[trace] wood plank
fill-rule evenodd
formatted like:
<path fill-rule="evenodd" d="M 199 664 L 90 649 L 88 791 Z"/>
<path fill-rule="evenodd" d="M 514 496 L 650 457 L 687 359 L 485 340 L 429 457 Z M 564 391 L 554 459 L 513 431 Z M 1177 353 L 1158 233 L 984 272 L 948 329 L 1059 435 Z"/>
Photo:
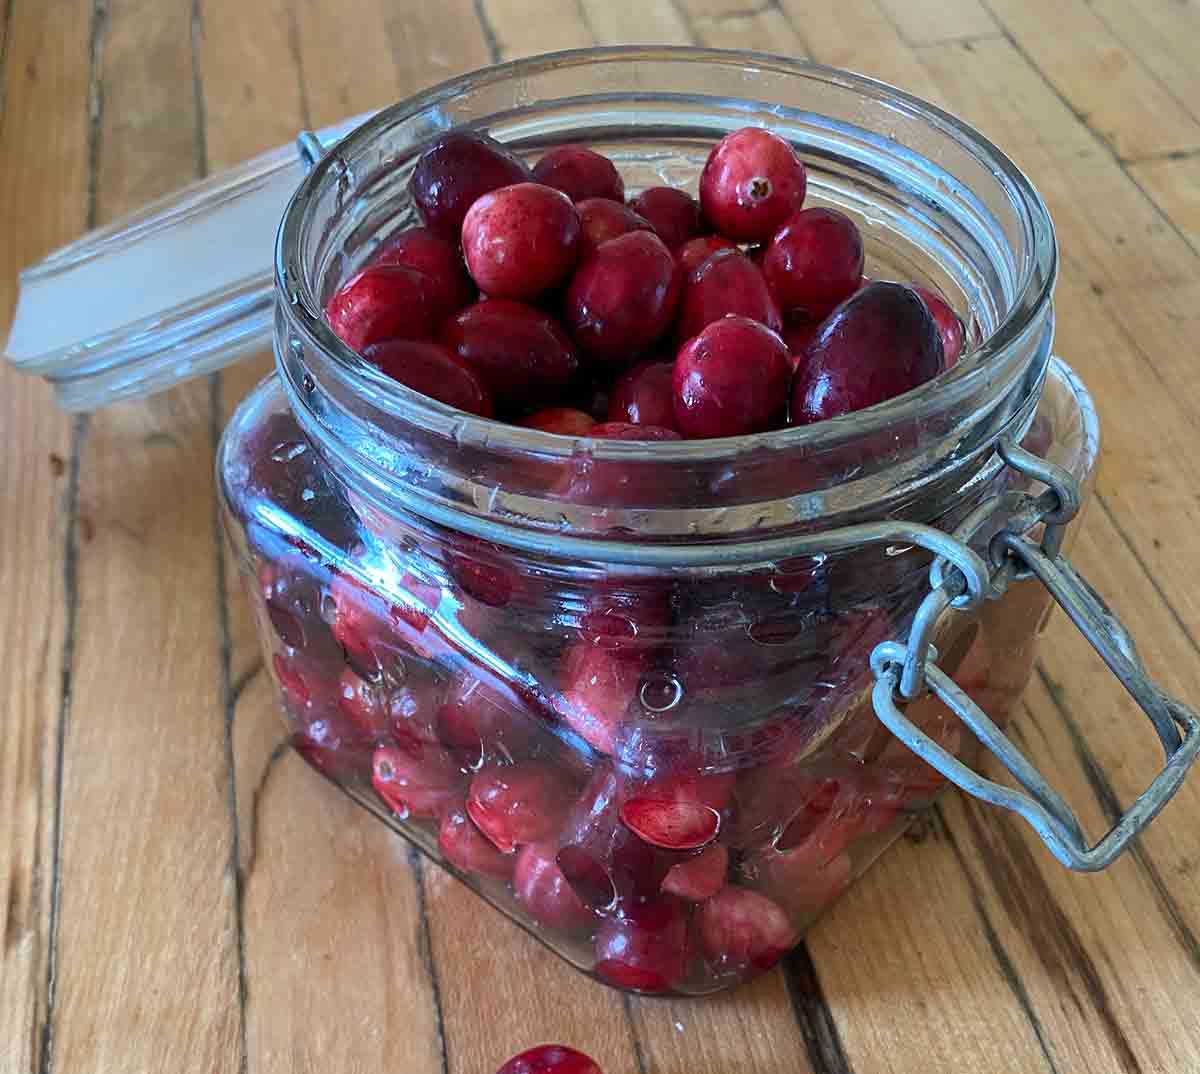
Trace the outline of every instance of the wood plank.
<path fill-rule="evenodd" d="M 990 0 L 991 11 L 1088 126 L 1110 144 L 1119 157 L 1131 159 L 1200 147 L 1200 122 L 1141 60 L 1112 31 L 1086 0 L 1062 0 L 1050 5 L 1031 5 L 1021 0 Z"/>
<path fill-rule="evenodd" d="M 1132 177 L 1184 236 L 1196 251 L 1200 253 L 1200 154 L 1184 159 L 1171 159 L 1148 161 L 1129 165 L 1128 170 Z"/>
<path fill-rule="evenodd" d="M 749 14 L 728 14 L 719 18 L 697 17 L 692 20 L 693 32 L 698 43 L 712 47 L 761 50 L 797 58 L 805 56 L 807 51 L 805 43 L 793 25 L 778 8 L 769 7 Z"/>
<path fill-rule="evenodd" d="M 957 0 L 953 3 L 946 3 L 941 0 L 880 0 L 880 6 L 892 21 L 903 38 L 911 44 L 923 45 L 970 38 L 999 33 L 1001 28 L 979 0 Z"/>
<path fill-rule="evenodd" d="M 594 35 L 582 16 L 580 9 L 576 2 L 558 3 L 534 6 L 529 0 L 484 0 L 482 10 L 495 38 L 500 58 L 507 60 L 538 53 L 563 49 L 587 47 L 595 43 Z"/>
<path fill-rule="evenodd" d="M 578 0 L 582 16 L 594 35 L 597 43 L 602 45 L 633 44 L 652 42 L 658 44 L 687 44 L 692 42 L 692 36 L 683 16 L 670 0 L 652 0 L 634 5 L 612 3 L 608 0 Z"/>

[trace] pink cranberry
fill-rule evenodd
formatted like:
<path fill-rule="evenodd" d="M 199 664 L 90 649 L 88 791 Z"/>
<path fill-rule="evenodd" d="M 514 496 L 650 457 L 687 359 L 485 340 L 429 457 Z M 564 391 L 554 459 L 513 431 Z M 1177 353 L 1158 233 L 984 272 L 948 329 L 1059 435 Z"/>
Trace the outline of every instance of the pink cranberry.
<path fill-rule="evenodd" d="M 590 1057 L 569 1047 L 555 1044 L 545 1044 L 525 1051 L 507 1061 L 496 1074 L 602 1074 L 600 1068 Z"/>
<path fill-rule="evenodd" d="M 442 815 L 438 837 L 438 846 L 442 855 L 451 865 L 468 874 L 477 874 L 505 881 L 512 877 L 514 861 L 510 855 L 501 852 L 482 834 L 469 817 L 465 803 L 457 801 L 446 808 Z"/>
<path fill-rule="evenodd" d="M 595 922 L 595 915 L 579 898 L 567 881 L 555 860 L 556 848 L 550 842 L 528 843 L 518 853 L 512 879 L 515 896 L 529 914 L 544 927 L 558 931 L 574 933 L 588 931 Z"/>
<path fill-rule="evenodd" d="M 859 289 L 864 261 L 864 247 L 858 228 L 850 218 L 835 210 L 824 208 L 811 208 L 800 211 L 788 219 L 772 238 L 763 257 L 762 268 L 764 276 L 781 308 L 786 312 L 801 311 L 812 320 L 822 320 L 838 305 Z"/>
<path fill-rule="evenodd" d="M 467 810 L 476 825 L 498 849 L 505 853 L 512 853 L 518 845 L 539 841 L 556 831 L 570 807 L 570 787 L 564 773 L 545 762 L 526 761 L 510 766 L 488 764 L 473 777 L 467 800 Z"/>
<path fill-rule="evenodd" d="M 436 719 L 440 739 L 448 746 L 479 756 L 493 749 L 501 749 L 510 756 L 525 751 L 534 736 L 534 715 L 516 699 L 506 698 L 494 687 L 464 670 L 454 679 Z"/>
<path fill-rule="evenodd" d="M 577 270 L 565 294 L 564 321 L 577 344 L 592 358 L 625 365 L 652 346 L 665 333 L 674 315 L 681 290 L 681 277 L 674 259 L 661 241 L 649 232 L 635 231 L 604 242 Z"/>
<path fill-rule="evenodd" d="M 462 244 L 467 267 L 476 283 L 489 297 L 522 300 L 534 299 L 563 282 L 574 267 L 578 254 L 580 223 L 577 211 L 569 198 L 561 192 L 537 183 L 519 183 L 483 195 L 472 205 L 463 222 Z"/>
<path fill-rule="evenodd" d="M 791 370 L 789 351 L 779 336 L 762 325 L 743 317 L 731 316 L 712 323 L 680 350 L 674 365 L 673 379 L 677 427 L 689 438 L 734 436 L 764 431 L 782 425 Z"/>
<path fill-rule="evenodd" d="M 938 328 L 918 295 L 912 289 L 897 284 L 874 282 L 856 293 L 832 314 L 808 348 L 792 387 L 791 420 L 795 424 L 810 424 L 870 407 L 904 393 L 935 377 L 942 369 L 942 344 Z"/>
<path fill-rule="evenodd" d="M 578 359 L 574 346 L 555 320 L 541 310 L 514 301 L 492 298 L 462 310 L 446 324 L 441 337 L 442 343 L 481 377 L 500 411 L 525 410 L 556 401 L 564 394 L 578 367 Z"/>
<path fill-rule="evenodd" d="M 686 974 L 688 955 L 688 920 L 682 904 L 668 896 L 654 902 L 629 906 L 621 915 L 604 922 L 597 934 L 595 943 L 596 973 L 607 982 L 622 988 L 648 993 L 668 992 L 678 985 Z"/>
<path fill-rule="evenodd" d="M 613 162 L 603 155 L 581 146 L 569 145 L 554 148 L 545 153 L 532 170 L 534 180 L 563 192 L 576 203 L 589 199 L 607 199 L 621 204 L 624 200 L 624 182 Z"/>
<path fill-rule="evenodd" d="M 529 180 L 532 175 L 527 165 L 498 142 L 484 135 L 457 131 L 445 135 L 420 157 L 410 180 L 410 190 L 416 205 L 427 225 L 439 234 L 457 242 L 467 210 L 480 197 L 496 189 Z"/>
<path fill-rule="evenodd" d="M 795 212 L 801 208 L 806 190 L 806 168 L 789 143 L 766 129 L 747 127 L 726 135 L 710 152 L 700 178 L 700 201 L 705 218 L 721 234 L 740 241 L 765 241 Z"/>
<path fill-rule="evenodd" d="M 645 219 L 624 204 L 604 198 L 589 198 L 576 204 L 581 223 L 580 261 L 591 255 L 597 247 L 608 240 L 633 231 L 641 230 L 652 231 L 651 226 Z"/>
<path fill-rule="evenodd" d="M 672 378 L 673 364 L 669 361 L 649 360 L 635 365 L 618 379 L 613 388 L 609 403 L 608 422 L 641 425 L 649 425 L 672 429 L 675 424 Z"/>
<path fill-rule="evenodd" d="M 721 819 L 719 813 L 702 803 L 671 798 L 639 795 L 625 800 L 621 810 L 621 821 L 640 838 L 654 846 L 670 850 L 697 850 L 712 842 L 719 832 Z"/>
<path fill-rule="evenodd" d="M 729 850 L 722 844 L 714 844 L 698 855 L 672 866 L 662 884 L 662 891 L 666 894 L 674 895 L 692 902 L 701 902 L 717 894 L 725 885 L 729 861 Z"/>
<path fill-rule="evenodd" d="M 647 189 L 630 200 L 629 207 L 647 221 L 669 250 L 675 250 L 689 240 L 703 234 L 706 230 L 700 215 L 700 207 L 696 200 L 684 191 L 673 187 L 655 186 Z"/>
<path fill-rule="evenodd" d="M 480 375 L 466 362 L 443 347 L 430 342 L 396 339 L 370 345 L 363 352 L 364 358 L 391 378 L 429 397 L 461 410 L 484 417 L 492 416 L 492 399 Z"/>
<path fill-rule="evenodd" d="M 351 349 L 359 351 L 374 343 L 394 339 L 430 339 L 436 330 L 436 308 L 430 297 L 431 289 L 428 276 L 397 264 L 369 268 L 355 276 L 330 299 L 325 312 L 330 328 Z"/>
<path fill-rule="evenodd" d="M 728 315 L 738 315 L 760 323 L 777 333 L 782 327 L 782 317 L 760 269 L 738 249 L 714 253 L 688 276 L 685 283 L 675 330 L 676 341 L 682 343 L 694 337 L 710 324 Z"/>
<path fill-rule="evenodd" d="M 564 722 L 600 753 L 612 753 L 617 728 L 634 699 L 641 677 L 641 663 L 623 658 L 606 649 L 582 642 L 569 649 L 564 659 L 561 694 L 558 707 Z"/>
<path fill-rule="evenodd" d="M 576 409 L 565 407 L 554 407 L 541 410 L 521 420 L 519 424 L 525 427 L 565 436 L 588 436 L 596 424 L 596 420 L 591 415 Z"/>
<path fill-rule="evenodd" d="M 919 295 L 937 324 L 942 340 L 944 360 L 944 368 L 949 369 L 957 362 L 962 352 L 964 343 L 964 326 L 958 315 L 948 303 L 937 293 L 927 288 L 914 286 L 913 290 Z"/>
<path fill-rule="evenodd" d="M 770 968 L 797 943 L 798 936 L 786 912 L 769 898 L 750 889 L 738 886 L 728 886 L 700 906 L 697 919 L 698 929 L 704 952 L 710 961 L 721 968 L 750 967 L 760 971 Z"/>
<path fill-rule="evenodd" d="M 734 242 L 722 236 L 716 235 L 703 235 L 689 240 L 674 250 L 674 255 L 685 277 L 689 275 L 701 266 L 712 255 L 722 250 L 734 250 L 739 249 Z"/>
<path fill-rule="evenodd" d="M 435 817 L 462 794 L 463 774 L 458 764 L 448 752 L 439 747 L 414 743 L 406 743 L 402 746 L 379 745 L 373 756 L 373 787 L 387 806 L 402 819 Z"/>
<path fill-rule="evenodd" d="M 457 310 L 475 300 L 475 289 L 467 273 L 458 245 L 423 227 L 412 227 L 392 236 L 377 252 L 372 260 L 372 266 L 399 265 L 424 274 L 428 282 L 428 297 L 434 308 L 434 320 L 439 325 Z"/>

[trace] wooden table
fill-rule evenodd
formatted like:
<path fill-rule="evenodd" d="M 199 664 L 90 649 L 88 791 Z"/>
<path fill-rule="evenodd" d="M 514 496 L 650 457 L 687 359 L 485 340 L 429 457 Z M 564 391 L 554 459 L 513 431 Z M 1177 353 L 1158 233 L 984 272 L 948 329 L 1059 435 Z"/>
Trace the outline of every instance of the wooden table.
<path fill-rule="evenodd" d="M 0 988 L 0 1064 L 5 1072 L 92 1074 L 312 1070 L 489 1074 L 512 1052 L 551 1039 L 591 1051 L 609 1074 L 746 1074 L 750 1072 L 1200 1072 L 1200 777 L 1194 777 L 1135 849 L 1101 876 L 1068 875 L 1018 821 L 949 796 L 926 827 L 888 854 L 817 928 L 786 966 L 732 995 L 706 1002 L 631 1001 L 576 974 L 316 778 L 285 748 L 247 611 L 233 584 L 215 519 L 213 444 L 232 408 L 265 368 L 265 359 L 147 401 L 72 420 L 55 409 L 47 386 L 0 368 L 0 689 L 5 705 L 0 757 L 0 900 L 4 936 Z M 11 309 L 17 268 L 151 198 L 294 136 L 502 57 L 602 42 L 658 40 L 768 49 L 869 72 L 961 113 L 1021 162 L 1050 202 L 1062 245 L 1058 348 L 1086 378 L 1104 419 L 1104 469 L 1075 557 L 1138 635 L 1148 663 L 1169 689 L 1199 697 L 1200 385 L 1200 7 L 1177 0 L 552 0 L 11 0 L 0 8 L 4 68 L 0 163 L 2 288 Z M 1074 631 L 1056 619 L 1017 727 L 1021 740 L 1097 833 L 1160 764 L 1155 738 Z"/>

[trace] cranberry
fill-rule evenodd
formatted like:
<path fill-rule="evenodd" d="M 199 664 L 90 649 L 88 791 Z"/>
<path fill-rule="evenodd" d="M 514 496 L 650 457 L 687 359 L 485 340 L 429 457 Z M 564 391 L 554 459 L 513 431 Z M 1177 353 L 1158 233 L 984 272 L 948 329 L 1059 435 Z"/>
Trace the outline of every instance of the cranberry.
<path fill-rule="evenodd" d="M 376 594 L 368 590 L 350 575 L 338 574 L 331 580 L 330 593 L 334 616 L 331 627 L 333 635 L 351 661 L 370 678 L 377 666 L 376 647 L 390 632 L 386 607 Z"/>
<path fill-rule="evenodd" d="M 728 315 L 738 315 L 760 323 L 777 332 L 782 328 L 782 317 L 760 269 L 738 249 L 714 253 L 688 276 L 685 283 L 675 330 L 676 340 L 681 343 L 691 339 L 710 324 Z"/>
<path fill-rule="evenodd" d="M 468 269 L 478 286 L 491 297 L 527 300 L 536 298 L 565 280 L 574 266 L 578 255 L 580 224 L 578 214 L 570 199 L 559 191 L 536 183 L 519 183 L 483 195 L 472 205 L 463 222 L 462 245 Z"/>
<path fill-rule="evenodd" d="M 832 314 L 808 348 L 803 362 L 799 365 L 792 390 L 791 419 L 794 424 L 810 424 L 866 408 L 902 394 L 933 378 L 941 371 L 943 356 L 939 329 L 918 295 L 911 289 L 898 284 L 873 282 L 857 292 Z"/>
<path fill-rule="evenodd" d="M 662 884 L 662 892 L 694 902 L 701 902 L 712 897 L 724 887 L 729 863 L 729 849 L 721 844 L 714 844 L 697 856 L 672 866 Z"/>
<path fill-rule="evenodd" d="M 326 318 L 333 332 L 351 349 L 361 351 L 371 344 L 390 339 L 430 339 L 436 330 L 436 308 L 430 297 L 431 289 L 429 277 L 400 265 L 385 265 L 366 269 L 354 277 L 331 298 L 326 308 Z"/>
<path fill-rule="evenodd" d="M 561 191 L 577 203 L 590 199 L 605 199 L 620 203 L 624 202 L 624 182 L 613 162 L 601 154 L 582 146 L 568 145 L 554 148 L 545 153 L 533 169 L 533 180 Z"/>
<path fill-rule="evenodd" d="M 670 850 L 698 850 L 716 839 L 720 827 L 720 814 L 704 804 L 692 801 L 645 795 L 638 795 L 625 801 L 621 809 L 621 821 L 640 838 L 654 846 Z"/>
<path fill-rule="evenodd" d="M 651 224 L 626 205 L 603 198 L 589 198 L 576 204 L 581 224 L 580 255 L 581 261 L 592 254 L 597 247 L 608 240 L 633 231 L 643 230 L 652 231 Z"/>
<path fill-rule="evenodd" d="M 499 690 L 464 670 L 455 678 L 437 715 L 437 725 L 440 738 L 446 745 L 481 756 L 493 748 L 500 748 L 509 756 L 526 750 L 534 734 L 534 716 L 522 703 L 504 697 Z"/>
<path fill-rule="evenodd" d="M 482 134 L 456 131 L 444 136 L 422 154 L 415 167 L 409 184 L 412 197 L 426 224 L 439 234 L 457 242 L 467 210 L 480 197 L 496 189 L 529 180 L 532 175 L 527 165 L 498 142 Z"/>
<path fill-rule="evenodd" d="M 566 291 L 564 320 L 574 340 L 592 358 L 626 365 L 657 342 L 669 326 L 679 300 L 682 278 L 673 257 L 659 238 L 647 232 L 635 231 L 604 242 L 577 270 Z"/>
<path fill-rule="evenodd" d="M 688 949 L 687 939 L 688 921 L 682 903 L 669 897 L 664 897 L 655 902 L 631 906 L 619 916 L 609 919 L 598 931 L 595 943 L 596 973 L 607 982 L 622 988 L 649 993 L 668 992 L 681 981 L 687 969 Z"/>
<path fill-rule="evenodd" d="M 589 435 L 596 439 L 605 439 L 647 441 L 671 441 L 683 439 L 675 429 L 648 425 L 640 425 L 631 423 L 611 421 L 595 425 Z"/>
<path fill-rule="evenodd" d="M 574 346 L 554 319 L 536 308 L 513 301 L 493 298 L 463 309 L 446 324 L 441 337 L 442 343 L 480 376 L 500 411 L 527 410 L 555 402 L 564 394 L 578 367 L 578 360 Z"/>
<path fill-rule="evenodd" d="M 672 378 L 673 364 L 668 361 L 651 360 L 637 364 L 621 376 L 614 385 L 609 404 L 608 422 L 655 426 L 673 430 L 675 423 Z"/>
<path fill-rule="evenodd" d="M 272 560 L 264 560 L 260 565 L 258 573 L 259 591 L 269 618 L 281 642 L 290 649 L 306 651 L 306 655 L 320 663 L 327 657 L 336 657 L 336 649 L 326 625 L 320 615 L 320 593 L 318 581 L 313 575 L 313 565 L 301 553 L 292 551 Z"/>
<path fill-rule="evenodd" d="M 801 208 L 806 190 L 806 168 L 790 144 L 778 136 L 762 128 L 746 127 L 726 135 L 711 151 L 700 177 L 700 201 L 705 218 L 721 234 L 740 241 L 765 241 L 795 212 Z"/>
<path fill-rule="evenodd" d="M 779 336 L 762 325 L 743 317 L 731 316 L 712 323 L 680 350 L 675 362 L 673 376 L 677 427 L 689 438 L 734 436 L 764 431 L 782 424 L 792 366 L 787 348 Z"/>
<path fill-rule="evenodd" d="M 461 795 L 463 776 L 461 769 L 450 754 L 439 747 L 418 743 L 406 743 L 398 746 L 382 745 L 375 750 L 372 763 L 374 788 L 386 805 L 402 819 L 435 817 Z"/>
<path fill-rule="evenodd" d="M 763 886 L 778 904 L 796 916 L 810 916 L 822 910 L 841 894 L 849 884 L 852 867 L 850 856 L 846 852 L 824 861 L 807 844 L 785 851 L 769 850 L 744 862 L 744 871 Z"/>
<path fill-rule="evenodd" d="M 496 849 L 474 824 L 469 816 L 464 802 L 460 800 L 453 803 L 443 812 L 438 835 L 438 846 L 442 855 L 451 865 L 468 874 L 478 874 L 505 881 L 512 877 L 514 862 L 511 856 Z"/>
<path fill-rule="evenodd" d="M 786 912 L 768 897 L 750 889 L 738 886 L 728 886 L 700 906 L 697 919 L 699 934 L 705 955 L 720 968 L 749 966 L 757 970 L 765 970 L 772 966 L 796 944 L 798 936 Z"/>
<path fill-rule="evenodd" d="M 962 352 L 964 343 L 964 328 L 962 320 L 949 304 L 937 293 L 927 288 L 915 286 L 912 288 L 920 297 L 936 322 L 942 340 L 944 360 L 944 368 L 949 369 L 957 362 Z"/>
<path fill-rule="evenodd" d="M 573 436 L 588 436 L 597 422 L 591 415 L 579 410 L 567 407 L 555 407 L 541 410 L 523 419 L 518 423 L 522 426 L 560 435 Z"/>
<path fill-rule="evenodd" d="M 552 844 L 544 842 L 526 844 L 518 853 L 512 879 L 514 895 L 529 914 L 544 927 L 564 932 L 576 933 L 589 930 L 596 920 L 593 912 L 581 901 L 564 876 L 555 859 L 556 849 Z"/>
<path fill-rule="evenodd" d="M 490 607 L 503 607 L 511 601 L 520 584 L 514 572 L 503 559 L 503 553 L 492 544 L 466 538 L 464 552 L 447 553 L 447 566 L 453 578 L 468 596 Z"/>
<path fill-rule="evenodd" d="M 334 710 L 335 693 L 332 685 L 321 671 L 307 665 L 297 657 L 289 657 L 277 652 L 271 659 L 286 710 L 296 720 L 304 722 Z"/>
<path fill-rule="evenodd" d="M 538 1046 L 521 1053 L 508 1060 L 496 1074 L 603 1074 L 598 1065 L 588 1056 L 571 1048 L 562 1045 L 549 1044 Z"/>
<path fill-rule="evenodd" d="M 660 584 L 616 579 L 594 584 L 587 598 L 586 607 L 579 624 L 580 637 L 591 644 L 624 655 L 647 654 L 665 643 L 671 618 L 669 591 Z"/>
<path fill-rule="evenodd" d="M 435 322 L 440 324 L 458 309 L 474 301 L 476 292 L 466 270 L 458 245 L 423 227 L 407 228 L 392 237 L 376 252 L 371 266 L 400 265 L 423 274 L 428 281 L 428 298 L 434 309 Z"/>
<path fill-rule="evenodd" d="M 647 189 L 630 200 L 629 207 L 646 220 L 657 235 L 670 250 L 675 250 L 689 240 L 703 234 L 705 230 L 700 213 L 700 206 L 692 196 L 676 188 L 664 186 L 655 186 Z"/>
<path fill-rule="evenodd" d="M 364 358 L 388 376 L 412 389 L 449 406 L 484 417 L 492 416 L 491 397 L 480 375 L 466 362 L 443 347 L 430 342 L 397 339 L 373 344 L 363 351 Z"/>
<path fill-rule="evenodd" d="M 689 240 L 674 250 L 674 255 L 685 277 L 696 270 L 712 255 L 722 250 L 738 250 L 736 244 L 729 239 L 716 235 L 704 235 Z"/>
<path fill-rule="evenodd" d="M 388 734 L 388 722 L 380 688 L 364 680 L 352 668 L 343 668 L 339 682 L 339 709 L 363 737 L 373 740 L 382 740 Z"/>
<path fill-rule="evenodd" d="M 498 849 L 510 854 L 520 845 L 544 839 L 557 829 L 569 807 L 570 788 L 566 777 L 561 771 L 544 762 L 526 761 L 510 766 L 490 764 L 479 771 L 472 780 L 467 800 L 467 810 L 476 825 Z"/>
<path fill-rule="evenodd" d="M 582 642 L 569 649 L 565 657 L 559 711 L 565 723 L 595 749 L 603 753 L 612 753 L 617 728 L 635 698 L 642 670 L 640 661 L 625 659 L 606 649 Z"/>
<path fill-rule="evenodd" d="M 328 719 L 319 718 L 297 728 L 292 737 L 292 744 L 305 761 L 327 776 L 338 781 L 361 775 L 365 771 L 369 771 L 370 753 L 369 747 L 364 751 L 360 743 L 344 738 L 335 724 Z"/>
<path fill-rule="evenodd" d="M 864 261 L 863 243 L 858 228 L 850 218 L 835 210 L 824 208 L 811 208 L 800 211 L 788 219 L 772 238 L 763 257 L 762 270 L 773 294 L 785 312 L 801 311 L 812 320 L 822 320 L 838 305 L 859 289 Z"/>
<path fill-rule="evenodd" d="M 401 681 L 387 684 L 382 701 L 392 739 L 402 745 L 439 745 L 441 741 L 436 729 L 437 717 L 445 691 L 443 682 L 413 660 L 405 670 Z"/>

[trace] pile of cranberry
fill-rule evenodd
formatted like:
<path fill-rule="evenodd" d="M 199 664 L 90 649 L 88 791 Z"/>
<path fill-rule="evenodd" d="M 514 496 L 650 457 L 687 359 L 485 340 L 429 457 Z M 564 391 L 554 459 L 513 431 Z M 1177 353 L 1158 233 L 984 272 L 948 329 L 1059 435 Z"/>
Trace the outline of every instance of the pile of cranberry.
<path fill-rule="evenodd" d="M 805 208 L 806 167 L 788 142 L 763 128 L 743 128 L 726 136 L 712 149 L 699 180 L 699 201 L 676 187 L 650 187 L 626 202 L 623 179 L 611 159 L 581 146 L 550 149 L 533 168 L 491 138 L 468 132 L 449 133 L 421 156 L 411 177 L 411 194 L 426 225 L 397 233 L 328 301 L 327 322 L 343 341 L 396 381 L 463 411 L 564 435 L 653 440 L 734 436 L 817 422 L 880 403 L 928 381 L 957 361 L 963 346 L 963 324 L 943 298 L 923 288 L 864 278 L 864 244 L 855 222 L 833 208 Z"/>

